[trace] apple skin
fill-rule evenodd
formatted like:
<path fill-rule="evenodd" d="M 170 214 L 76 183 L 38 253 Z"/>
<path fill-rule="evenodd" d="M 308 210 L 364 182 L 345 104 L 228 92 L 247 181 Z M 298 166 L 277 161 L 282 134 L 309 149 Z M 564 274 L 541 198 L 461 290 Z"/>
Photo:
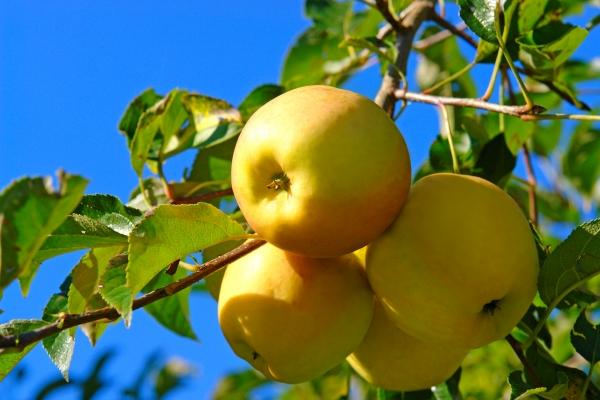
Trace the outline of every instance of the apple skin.
<path fill-rule="evenodd" d="M 468 349 L 431 342 L 424 341 L 410 336 L 398 328 L 389 318 L 380 303 L 376 301 L 372 322 L 365 337 L 359 346 L 347 359 L 352 368 L 362 377 L 371 384 L 387 390 L 400 391 L 410 391 L 430 388 L 445 381 L 458 369 L 462 361 L 468 353 Z"/>
<path fill-rule="evenodd" d="M 410 160 L 405 143 L 395 124 L 382 109 L 370 100 L 353 92 L 326 86 L 307 86 L 289 91 L 265 104 L 251 117 L 238 138 L 232 161 L 232 188 L 240 209 L 251 227 L 266 240 L 287 251 L 314 257 L 332 257 L 350 253 L 374 240 L 391 224 L 404 202 L 410 186 Z"/>
<path fill-rule="evenodd" d="M 389 229 L 368 247 L 366 267 L 371 286 L 396 325 L 414 337 L 470 348 L 475 348 L 505 337 L 525 314 L 537 291 L 538 260 L 535 242 L 526 218 L 514 200 L 498 187 L 481 178 L 447 173 L 428 175 L 415 183 L 401 213 Z"/>
<path fill-rule="evenodd" d="M 334 258 L 309 258 L 283 251 L 268 243 L 229 265 L 222 282 L 218 303 L 219 322 L 223 333 L 235 353 L 269 378 L 286 383 L 298 383 L 318 377 L 343 361 L 359 344 L 367 331 L 372 317 L 374 297 L 369 287 L 364 270 L 356 256 L 350 255 Z"/>

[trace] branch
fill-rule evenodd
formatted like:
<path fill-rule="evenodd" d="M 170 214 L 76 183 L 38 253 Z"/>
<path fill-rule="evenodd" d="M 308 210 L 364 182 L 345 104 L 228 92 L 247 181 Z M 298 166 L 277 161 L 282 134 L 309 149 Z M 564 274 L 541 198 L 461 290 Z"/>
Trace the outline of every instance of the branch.
<path fill-rule="evenodd" d="M 401 29 L 398 19 L 394 16 L 390 10 L 390 8 L 388 0 L 375 0 L 375 4 L 377 8 L 384 18 L 390 25 L 393 29 L 397 31 Z"/>
<path fill-rule="evenodd" d="M 576 114 L 538 114 L 544 110 L 539 106 L 535 106 L 531 110 L 525 105 L 520 106 L 502 105 L 472 98 L 459 98 L 429 95 L 420 93 L 408 92 L 401 89 L 396 89 L 393 95 L 398 99 L 435 105 L 443 104 L 446 105 L 480 109 L 517 117 L 523 120 L 551 120 L 560 119 L 579 120 L 600 121 L 600 115 Z"/>
<path fill-rule="evenodd" d="M 171 200 L 170 204 L 194 204 L 200 202 L 206 202 L 218 198 L 234 194 L 231 188 L 227 189 L 221 190 L 202 194 L 200 195 L 181 198 L 178 198 Z"/>
<path fill-rule="evenodd" d="M 396 43 L 397 57 L 394 64 L 390 64 L 383 79 L 379 90 L 374 101 L 380 106 L 391 116 L 394 114 L 395 104 L 398 98 L 394 95 L 394 91 L 398 89 L 401 78 L 405 72 L 414 37 L 418 29 L 421 24 L 433 10 L 434 4 L 432 0 L 416 0 L 409 5 L 401 17 L 398 22 L 398 29 L 396 29 Z M 387 1 L 377 1 L 378 7 L 384 16 L 385 11 L 381 7 L 381 3 L 387 4 Z"/>
<path fill-rule="evenodd" d="M 527 373 L 531 378 L 536 386 L 543 386 L 542 381 L 535 370 L 529 363 L 523 351 L 521 343 L 516 340 L 512 335 L 508 335 L 505 339 L 510 345 L 516 355 L 519 359 Z"/>
<path fill-rule="evenodd" d="M 214 259 L 202 264 L 198 271 L 166 286 L 148 293 L 134 300 L 132 309 L 135 310 L 184 290 L 205 277 L 232 262 L 251 252 L 266 243 L 264 240 L 252 240 Z M 62 314 L 56 322 L 37 329 L 17 335 L 0 336 L 0 349 L 18 348 L 22 349 L 27 346 L 62 331 L 76 326 L 95 321 L 104 320 L 112 321 L 120 317 L 119 313 L 113 307 L 105 307 L 100 309 L 78 314 Z"/>
<path fill-rule="evenodd" d="M 470 45 L 476 49 L 478 46 L 477 41 L 464 31 L 466 25 L 462 24 L 459 28 L 455 26 L 435 12 L 432 12 L 429 17 L 432 21 L 453 34 L 461 38 Z"/>

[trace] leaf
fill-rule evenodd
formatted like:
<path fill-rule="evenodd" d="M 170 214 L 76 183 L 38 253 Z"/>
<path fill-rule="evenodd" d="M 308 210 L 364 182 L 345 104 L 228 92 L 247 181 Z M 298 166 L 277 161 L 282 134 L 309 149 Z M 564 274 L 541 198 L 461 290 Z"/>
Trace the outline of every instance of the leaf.
<path fill-rule="evenodd" d="M 0 291 L 18 277 L 20 280 L 22 293 L 26 296 L 31 280 L 39 265 L 33 261 L 37 252 L 43 244 L 47 236 L 59 226 L 76 206 L 80 200 L 88 181 L 79 176 L 66 174 L 61 176 L 59 190 L 55 193 L 48 182 L 41 178 L 23 178 L 12 183 L 0 195 Z"/>
<path fill-rule="evenodd" d="M 165 397 L 165 395 L 185 384 L 185 380 L 189 378 L 194 374 L 195 370 L 192 366 L 182 359 L 172 358 L 165 363 L 156 373 L 155 378 L 154 392 L 157 399 L 161 399 Z"/>
<path fill-rule="evenodd" d="M 567 61 L 588 35 L 588 30 L 572 25 L 563 23 L 559 21 L 554 21 L 527 33 L 517 38 L 516 41 L 520 47 L 520 60 L 530 68 L 540 73 L 540 70 L 550 70 L 555 69 Z"/>
<path fill-rule="evenodd" d="M 438 135 L 432 144 L 429 150 L 429 162 L 434 171 L 452 171 L 452 159 L 448 140 L 440 135 Z M 470 138 L 467 134 L 454 132 L 453 139 L 459 166 L 462 171 L 467 171 L 471 169 L 473 165 L 473 157 Z"/>
<path fill-rule="evenodd" d="M 189 254 L 234 237 L 240 228 L 238 224 L 218 209 L 206 203 L 190 205 L 160 205 L 138 225 L 132 232 L 130 236 L 129 253 L 129 263 L 127 269 L 127 283 L 132 292 L 136 293 L 164 268 L 173 261 Z"/>
<path fill-rule="evenodd" d="M 245 400 L 250 398 L 250 393 L 255 389 L 261 386 L 272 383 L 253 369 L 248 369 L 238 372 L 229 374 L 220 380 L 211 398 L 214 400 Z"/>
<path fill-rule="evenodd" d="M 352 1 L 322 0 L 306 0 L 305 5 L 305 15 L 314 21 L 314 25 L 324 30 L 330 30 L 339 34 L 343 33 L 343 27 L 345 22 L 352 14 Z"/>
<path fill-rule="evenodd" d="M 127 137 L 128 143 L 133 139 L 140 117 L 146 110 L 163 98 L 151 88 L 146 90 L 136 97 L 127 107 L 119 123 L 119 131 Z"/>
<path fill-rule="evenodd" d="M 571 291 L 600 272 L 600 218 L 579 226 L 548 256 L 541 269 L 538 280 L 538 289 L 542 300 L 547 306 L 555 305 Z"/>
<path fill-rule="evenodd" d="M 177 132 L 182 124 L 187 118 L 187 114 L 181 102 L 184 92 L 178 89 L 174 89 L 164 98 L 155 103 L 152 107 L 148 108 L 140 117 L 133 137 L 130 144 L 130 156 L 132 165 L 138 176 L 142 175 L 144 165 L 149 156 L 156 157 L 161 154 L 164 147 Z"/>
<path fill-rule="evenodd" d="M 559 143 L 563 129 L 562 121 L 558 120 L 543 124 L 537 123 L 533 134 L 531 138 L 532 149 L 536 154 L 547 157 L 556 149 Z"/>
<path fill-rule="evenodd" d="M 600 326 L 591 324 L 587 318 L 585 312 L 581 312 L 575 323 L 571 333 L 571 342 L 578 353 L 582 356 L 591 364 L 590 371 L 598 361 L 600 357 Z"/>
<path fill-rule="evenodd" d="M 518 19 L 517 17 L 518 30 L 520 33 L 524 33 L 534 29 L 536 25 L 544 15 L 548 0 L 520 0 L 518 7 Z"/>
<path fill-rule="evenodd" d="M 113 230 L 123 235 L 128 235 L 136 223 L 140 221 L 142 217 L 142 213 L 140 210 L 124 205 L 117 197 L 103 194 L 97 194 L 93 195 L 85 195 L 73 213 L 79 214 L 93 219 L 99 221 Z"/>
<path fill-rule="evenodd" d="M 43 346 L 52 361 L 60 371 L 65 381 L 69 382 L 69 370 L 75 346 L 75 339 L 69 330 L 64 330 L 47 338 L 43 339 Z M 51 323 L 57 321 L 60 314 L 68 312 L 67 303 L 67 297 L 63 294 L 54 294 L 50 299 L 44 310 L 43 320 Z"/>
<path fill-rule="evenodd" d="M 496 4 L 496 0 L 460 0 L 458 1 L 460 8 L 460 16 L 471 30 L 479 37 L 491 43 L 497 43 L 496 33 L 494 24 L 495 20 Z"/>
<path fill-rule="evenodd" d="M 247 95 L 238 108 L 243 121 L 247 121 L 254 112 L 269 101 L 282 94 L 285 92 L 285 88 L 279 85 L 271 84 L 266 84 L 257 87 L 254 89 Z"/>
<path fill-rule="evenodd" d="M 191 130 L 188 129 L 186 134 L 180 137 L 173 137 L 173 140 L 166 145 L 165 153 L 174 154 L 190 147 L 201 148 L 213 146 L 225 141 L 237 135 L 241 128 L 241 117 L 239 111 L 225 101 L 218 99 L 193 93 L 187 93 L 182 99 L 182 104 L 190 116 Z"/>
<path fill-rule="evenodd" d="M 201 149 L 196 156 L 190 172 L 186 179 L 190 181 L 202 182 L 213 181 L 222 181 L 229 182 L 231 179 L 231 163 L 234 150 L 237 141 L 237 137 L 209 148 Z"/>
<path fill-rule="evenodd" d="M 505 140 L 504 135 L 501 134 L 496 136 L 486 143 L 481 150 L 474 167 L 476 175 L 497 184 L 503 180 L 506 176 L 512 172 L 516 165 L 516 158 L 507 146 Z"/>
<path fill-rule="evenodd" d="M 36 329 L 48 324 L 46 321 L 30 319 L 29 320 L 17 319 L 0 325 L 0 335 L 4 336 L 17 335 Z M 7 375 L 19 362 L 23 357 L 29 353 L 38 342 L 26 346 L 23 350 L 5 351 L 0 353 L 0 381 L 2 381 Z"/>
<path fill-rule="evenodd" d="M 85 254 L 71 272 L 71 283 L 68 290 L 68 313 L 78 314 L 86 311 L 93 296 L 98 293 L 99 289 L 100 279 L 109 265 L 109 261 L 124 250 L 125 246 L 116 246 L 112 247 L 98 248 L 92 250 Z"/>
<path fill-rule="evenodd" d="M 36 262 L 41 262 L 45 260 L 59 255 L 78 250 L 90 248 L 110 247 L 127 244 L 127 236 L 121 234 L 116 232 L 102 223 L 88 217 L 76 214 L 72 214 L 48 237 L 35 257 Z"/>
<path fill-rule="evenodd" d="M 562 167 L 565 175 L 575 187 L 587 197 L 593 196 L 600 181 L 600 129 L 593 127 L 591 123 L 585 122 L 577 126 L 572 136 L 562 160 Z"/>
<path fill-rule="evenodd" d="M 149 304 L 143 308 L 163 326 L 180 335 L 194 340 L 198 339 L 193 330 L 191 323 L 189 309 L 189 300 L 191 289 L 187 288 L 177 293 L 155 302 Z M 159 274 L 146 285 L 142 290 L 145 294 L 153 290 L 161 288 L 186 276 L 185 270 L 180 267 L 174 275 L 170 275 L 164 272 Z"/>
<path fill-rule="evenodd" d="M 518 154 L 522 147 L 533 134 L 534 133 L 535 125 L 527 121 L 524 121 L 518 118 L 510 116 L 505 116 L 505 130 L 504 135 L 507 146 L 514 155 Z"/>
<path fill-rule="evenodd" d="M 132 311 L 133 295 L 131 291 L 127 286 L 127 277 L 125 268 L 126 266 L 123 259 L 123 264 L 119 263 L 115 265 L 109 265 L 101 279 L 99 292 L 103 299 L 110 305 L 115 308 L 122 317 L 126 326 L 129 327 L 131 324 Z"/>

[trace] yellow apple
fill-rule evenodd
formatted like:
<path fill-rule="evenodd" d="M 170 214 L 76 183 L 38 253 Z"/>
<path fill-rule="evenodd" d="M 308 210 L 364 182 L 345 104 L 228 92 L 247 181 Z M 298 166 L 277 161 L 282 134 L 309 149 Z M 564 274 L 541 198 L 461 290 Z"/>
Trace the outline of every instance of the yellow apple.
<path fill-rule="evenodd" d="M 359 346 L 347 359 L 349 363 L 356 372 L 367 381 L 374 385 L 388 390 L 401 391 L 410 391 L 424 389 L 440 384 L 451 376 L 458 368 L 469 350 L 456 346 L 447 346 L 434 342 L 424 341 L 410 336 L 395 326 L 386 314 L 380 303 L 376 302 L 372 322 L 365 337 Z"/>
<path fill-rule="evenodd" d="M 395 124 L 384 111 L 370 100 L 353 92 L 326 86 L 307 86 L 287 92 L 264 105 L 248 121 L 238 139 L 232 160 L 232 187 L 239 206 L 251 227 L 266 240 L 283 249 L 307 256 L 330 257 L 349 253 L 371 242 L 389 226 L 399 211 L 408 193 L 410 182 L 410 161 L 405 143 Z"/>
<path fill-rule="evenodd" d="M 373 289 L 398 327 L 417 338 L 474 348 L 506 336 L 525 313 L 536 292 L 538 265 L 536 246 L 526 218 L 514 200 L 501 189 L 484 179 L 463 175 L 441 173 L 424 177 L 414 185 L 402 211 L 391 227 L 368 247 L 366 265 L 368 278 Z"/>
<path fill-rule="evenodd" d="M 351 255 L 334 258 L 310 258 L 283 251 L 272 245 L 266 244 L 260 248 L 229 265 L 222 282 L 218 303 L 219 322 L 224 335 L 235 353 L 244 359 L 270 379 L 290 383 L 298 383 L 318 377 L 341 362 L 358 346 L 368 329 L 372 316 L 374 297 L 368 285 L 364 271 L 356 257 Z"/>

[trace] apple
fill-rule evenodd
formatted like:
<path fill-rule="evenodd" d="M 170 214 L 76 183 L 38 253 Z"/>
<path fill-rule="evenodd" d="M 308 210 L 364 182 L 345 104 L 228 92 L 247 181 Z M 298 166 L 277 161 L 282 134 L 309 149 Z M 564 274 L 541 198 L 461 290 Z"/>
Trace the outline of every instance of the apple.
<path fill-rule="evenodd" d="M 238 138 L 232 161 L 232 188 L 240 209 L 251 227 L 266 240 L 287 251 L 314 257 L 331 257 L 349 253 L 371 242 L 391 224 L 405 200 L 410 186 L 410 161 L 405 143 L 395 124 L 380 107 L 367 98 L 349 91 L 327 86 L 316 85 L 298 88 L 285 93 L 265 104 L 249 120 Z"/>
<path fill-rule="evenodd" d="M 374 297 L 369 287 L 365 273 L 358 259 L 353 254 L 335 258 L 310 258 L 283 251 L 268 243 L 229 265 L 223 278 L 218 303 L 218 318 L 223 333 L 235 353 L 270 379 L 288 383 L 298 383 L 318 377 L 343 361 L 359 344 L 367 331 L 372 317 Z"/>
<path fill-rule="evenodd" d="M 376 302 L 372 321 L 365 337 L 359 346 L 347 359 L 352 368 L 369 383 L 387 390 L 402 391 L 410 391 L 430 388 L 443 382 L 451 376 L 459 367 L 469 350 L 458 346 L 447 346 L 436 342 L 424 341 L 409 335 L 398 328 L 389 318 L 380 303 Z"/>
<path fill-rule="evenodd" d="M 368 247 L 366 265 L 367 273 L 371 286 L 397 326 L 411 335 L 421 339 L 465 347 L 474 348 L 505 337 L 524 315 L 535 295 L 538 271 L 538 260 L 535 242 L 526 218 L 515 201 L 505 192 L 488 181 L 477 177 L 446 173 L 439 173 L 424 177 L 414 185 L 402 211 L 391 227 Z"/>

